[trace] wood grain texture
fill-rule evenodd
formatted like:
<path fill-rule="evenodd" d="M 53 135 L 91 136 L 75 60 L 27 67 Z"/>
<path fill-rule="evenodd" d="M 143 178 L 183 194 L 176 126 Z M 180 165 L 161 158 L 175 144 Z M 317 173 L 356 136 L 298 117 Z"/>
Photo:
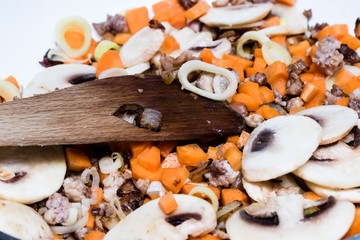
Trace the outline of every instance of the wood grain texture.
<path fill-rule="evenodd" d="M 187 92 L 181 90 L 179 85 L 174 84 L 169 86 L 164 84 L 159 76 L 151 75 L 125 76 L 92 81 L 50 93 L 0 104 L 0 131 L 3 135 L 0 139 L 0 146 L 10 146 L 79 144 L 119 141 L 136 141 L 151 140 L 155 141 L 197 139 L 238 134 L 245 126 L 244 119 L 221 102 L 217 102 L 200 97 L 195 98 Z M 157 132 L 150 131 L 130 124 L 113 115 L 122 104 L 137 104 L 145 108 L 151 108 L 159 111 L 163 114 L 161 131 Z M 142 89 L 142 94 L 137 90 Z"/>

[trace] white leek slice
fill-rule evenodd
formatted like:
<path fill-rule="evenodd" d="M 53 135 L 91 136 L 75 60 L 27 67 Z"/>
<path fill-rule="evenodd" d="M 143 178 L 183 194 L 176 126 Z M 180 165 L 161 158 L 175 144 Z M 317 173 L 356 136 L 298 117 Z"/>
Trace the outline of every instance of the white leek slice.
<path fill-rule="evenodd" d="M 98 78 L 99 79 L 107 78 L 112 77 L 127 75 L 129 75 L 127 71 L 125 69 L 119 68 L 111 68 L 106 70 L 102 72 L 101 72 Z"/>
<path fill-rule="evenodd" d="M 2 97 L 6 102 L 8 101 L 12 101 L 14 98 L 15 97 L 21 98 L 20 92 L 18 88 L 13 84 L 7 81 L 1 80 L 0 81 L 0 97 Z"/>
<path fill-rule="evenodd" d="M 94 57 L 96 61 L 100 61 L 99 60 L 103 54 L 107 51 L 112 49 L 113 50 L 119 51 L 120 50 L 120 46 L 117 44 L 111 41 L 107 40 L 103 40 L 99 42 L 95 49 L 94 53 Z"/>
<path fill-rule="evenodd" d="M 202 96 L 210 99 L 215 100 L 223 101 L 233 96 L 236 92 L 237 87 L 239 80 L 235 74 L 228 70 L 224 68 L 219 67 L 197 60 L 192 60 L 183 64 L 180 68 L 178 72 L 178 77 L 182 87 L 190 91 Z M 190 83 L 188 79 L 188 76 L 191 72 L 200 70 L 224 76 L 229 82 L 228 86 L 223 92 L 219 93 L 213 93 L 199 88 Z"/>
<path fill-rule="evenodd" d="M 78 16 L 73 16 L 65 18 L 64 18 L 59 21 L 56 25 L 55 28 L 55 32 L 57 40 L 56 41 L 60 49 L 62 49 L 66 55 L 72 58 L 75 58 L 83 56 L 88 50 L 90 46 L 91 42 L 91 30 L 90 26 L 87 21 L 83 18 Z M 80 26 L 83 31 L 84 38 L 84 42 L 81 48 L 77 49 L 71 48 L 67 42 L 66 41 L 65 37 L 65 33 L 68 28 L 74 26 Z"/>
<path fill-rule="evenodd" d="M 267 41 L 269 42 L 265 42 L 262 47 L 262 52 L 264 59 L 268 65 L 270 65 L 275 62 L 278 61 L 280 61 L 284 63 L 288 66 L 290 63 L 291 65 L 291 57 L 289 52 L 283 47 L 277 43 L 272 41 Z"/>
<path fill-rule="evenodd" d="M 198 187 L 194 187 L 189 193 L 189 195 L 195 195 L 197 193 L 201 194 L 202 197 L 208 197 L 211 201 L 213 207 L 216 213 L 217 211 L 219 206 L 219 202 L 215 193 L 210 189 L 206 187 L 202 186 L 196 186 Z"/>
<path fill-rule="evenodd" d="M 52 61 L 58 61 L 66 63 L 78 64 L 82 64 L 87 62 L 90 61 L 91 57 L 92 57 L 90 53 L 87 58 L 88 59 L 80 60 L 76 60 L 71 58 L 64 53 L 60 51 L 58 51 L 54 49 L 50 49 L 47 54 L 47 57 Z"/>
<path fill-rule="evenodd" d="M 238 41 L 237 44 L 236 50 L 236 54 L 248 59 L 252 59 L 253 55 L 248 53 L 245 53 L 244 49 L 244 45 L 249 41 L 256 41 L 260 43 L 262 45 L 266 42 L 270 41 L 270 39 L 264 34 L 260 32 L 253 31 L 249 31 L 249 32 L 244 33 Z"/>

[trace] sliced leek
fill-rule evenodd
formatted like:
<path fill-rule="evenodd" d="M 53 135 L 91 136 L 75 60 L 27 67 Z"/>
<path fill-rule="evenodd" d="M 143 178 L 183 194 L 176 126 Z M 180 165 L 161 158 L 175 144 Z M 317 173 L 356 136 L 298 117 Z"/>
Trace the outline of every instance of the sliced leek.
<path fill-rule="evenodd" d="M 217 212 L 219 205 L 219 203 L 216 195 L 213 191 L 206 187 L 200 186 L 196 186 L 198 187 L 194 187 L 189 193 L 189 195 L 196 195 L 194 194 L 198 193 L 203 197 L 208 197 L 211 201 L 211 203 L 215 211 L 216 212 Z"/>
<path fill-rule="evenodd" d="M 55 28 L 56 39 L 57 44 L 62 51 L 68 56 L 72 58 L 75 58 L 83 56 L 88 50 L 90 46 L 91 42 L 91 29 L 88 23 L 84 18 L 77 16 L 72 16 L 70 17 L 64 18 L 59 21 L 56 25 Z M 72 27 L 75 26 L 81 27 L 82 31 L 83 29 L 84 41 L 82 47 L 78 49 L 71 48 L 69 44 L 67 42 L 65 38 L 65 32 L 66 32 L 68 28 Z"/>
<path fill-rule="evenodd" d="M 262 45 L 266 42 L 270 41 L 270 39 L 264 34 L 260 32 L 253 31 L 249 31 L 242 35 L 240 39 L 238 40 L 236 50 L 236 54 L 248 59 L 252 59 L 253 55 L 245 52 L 244 47 L 245 44 L 249 41 L 256 41 L 260 43 Z"/>
<path fill-rule="evenodd" d="M 107 40 L 103 40 L 99 42 L 95 49 L 94 53 L 94 57 L 97 62 L 105 52 L 109 50 L 114 50 L 118 51 L 120 50 L 120 46 L 117 44 L 111 41 Z"/>
<path fill-rule="evenodd" d="M 7 101 L 11 101 L 15 98 L 13 97 L 21 98 L 20 92 L 18 88 L 13 84 L 7 81 L 1 80 L 0 81 L 0 97 L 4 99 L 7 103 Z"/>
<path fill-rule="evenodd" d="M 111 68 L 106 70 L 102 72 L 101 72 L 98 78 L 99 79 L 107 78 L 112 77 L 127 75 L 129 75 L 127 71 L 125 69 L 119 68 Z"/>
<path fill-rule="evenodd" d="M 269 42 L 265 42 L 262 47 L 262 51 L 264 59 L 268 65 L 270 65 L 275 62 L 278 61 L 280 61 L 284 63 L 288 66 L 290 63 L 291 65 L 291 57 L 289 52 L 283 47 L 277 43 L 272 41 L 267 41 Z"/>

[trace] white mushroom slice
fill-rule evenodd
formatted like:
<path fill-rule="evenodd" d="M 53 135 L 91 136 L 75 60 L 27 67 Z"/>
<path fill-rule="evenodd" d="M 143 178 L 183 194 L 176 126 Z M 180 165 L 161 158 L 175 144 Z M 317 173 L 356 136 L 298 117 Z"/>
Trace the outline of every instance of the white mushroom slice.
<path fill-rule="evenodd" d="M 196 57 L 198 57 L 203 49 L 206 48 L 211 49 L 212 52 L 216 58 L 222 58 L 224 54 L 229 54 L 231 51 L 232 46 L 230 42 L 230 41 L 225 38 L 223 38 L 218 40 L 217 40 L 208 45 L 196 46 L 189 49 L 193 52 L 194 52 L 193 56 Z"/>
<path fill-rule="evenodd" d="M 11 101 L 15 98 L 13 97 L 21 98 L 20 92 L 18 88 L 13 84 L 7 81 L 1 80 L 0 81 L 0 97 L 4 99 L 6 101 Z"/>
<path fill-rule="evenodd" d="M 352 203 L 345 201 L 337 200 L 333 197 L 329 197 L 325 202 L 319 205 L 314 201 L 314 206 L 318 205 L 319 210 L 312 214 L 304 215 L 305 202 L 301 195 L 286 195 L 273 198 L 259 206 L 259 203 L 255 203 L 255 206 L 251 205 L 236 212 L 227 220 L 226 225 L 227 232 L 231 240 L 264 239 L 268 240 L 289 239 L 293 240 L 314 239 L 320 240 L 337 239 L 341 239 L 348 230 L 352 223 L 355 215 L 355 207 Z M 261 209 L 263 213 L 259 211 L 255 212 L 256 208 Z M 268 213 L 266 217 L 266 209 Z"/>
<path fill-rule="evenodd" d="M 176 50 L 168 55 L 175 58 L 181 55 L 181 53 L 194 47 L 201 46 L 208 46 L 213 45 L 213 43 L 212 36 L 210 32 L 199 32 L 201 33 L 196 33 L 189 41 L 185 42 L 181 45 L 179 50 Z"/>
<path fill-rule="evenodd" d="M 247 193 L 254 201 L 259 202 L 265 201 L 265 200 L 275 196 L 280 195 L 292 193 L 300 193 L 300 189 L 294 180 L 290 175 L 286 175 L 279 178 L 272 180 L 261 182 L 249 182 L 244 179 L 242 179 L 243 186 Z"/>
<path fill-rule="evenodd" d="M 58 190 L 61 186 L 63 182 L 66 170 L 66 162 L 62 147 L 25 147 L 9 148 L 2 147 L 0 150 L 0 168 L 1 172 L 14 173 L 14 177 L 6 180 L 0 180 L 0 199 L 3 199 L 22 203 L 29 204 L 42 200 L 46 198 Z"/>
<path fill-rule="evenodd" d="M 22 204 L 3 200 L 0 200 L 0 231 L 19 239 L 27 239 L 31 240 L 46 239 L 53 239 L 53 234 L 49 226 L 37 212 L 32 208 Z"/>
<path fill-rule="evenodd" d="M 36 75 L 27 86 L 24 90 L 23 95 L 24 98 L 33 96 L 35 95 L 48 93 L 58 89 L 61 89 L 73 86 L 72 80 L 83 77 L 95 79 L 96 68 L 92 66 L 80 64 L 62 64 L 47 68 L 41 72 Z"/>
<path fill-rule="evenodd" d="M 111 68 L 106 70 L 102 72 L 101 72 L 98 78 L 99 79 L 107 78 L 112 77 L 127 75 L 129 75 L 127 71 L 125 69 L 119 68 Z"/>
<path fill-rule="evenodd" d="M 264 59 L 268 65 L 270 65 L 275 62 L 278 61 L 284 62 L 286 66 L 290 65 L 292 59 L 289 52 L 283 47 L 277 43 L 272 41 L 268 41 L 264 43 L 262 47 L 262 51 Z"/>
<path fill-rule="evenodd" d="M 294 7 L 290 7 L 282 4 L 275 4 L 272 9 L 271 12 L 274 16 L 275 15 L 279 16 L 284 25 L 277 26 L 266 28 L 259 31 L 269 36 L 280 35 L 286 34 L 287 35 L 291 35 L 300 34 L 306 32 L 308 23 L 306 17 Z"/>
<path fill-rule="evenodd" d="M 327 105 L 323 106 L 319 106 L 307 109 L 295 114 L 309 117 L 313 119 L 318 122 L 323 129 L 323 136 L 320 144 L 322 145 L 332 143 L 346 136 L 357 123 L 358 119 L 358 115 L 357 112 L 350 108 L 342 106 L 336 105 Z"/>
<path fill-rule="evenodd" d="M 218 27 L 223 30 L 224 29 L 243 29 L 252 28 L 261 27 L 264 23 L 265 21 L 264 20 L 260 20 L 260 21 L 244 24 L 228 26 L 224 26 Z"/>
<path fill-rule="evenodd" d="M 160 29 L 154 29 L 149 27 L 145 27 L 136 33 L 131 37 L 128 40 L 123 46 L 120 51 L 120 56 L 123 64 L 126 68 L 142 63 L 149 61 L 155 54 L 159 50 L 161 45 L 164 40 L 164 32 Z"/>
<path fill-rule="evenodd" d="M 270 3 L 265 3 L 263 4 L 250 4 L 230 6 L 215 8 L 211 8 L 205 15 L 200 18 L 200 21 L 204 23 L 209 26 L 228 26 L 244 24 L 254 22 L 264 18 L 271 10 L 273 5 Z"/>
<path fill-rule="evenodd" d="M 150 63 L 148 62 L 143 62 L 145 63 L 141 63 L 133 66 L 126 69 L 126 71 L 129 75 L 140 74 L 144 72 L 149 69 L 150 69 Z"/>
<path fill-rule="evenodd" d="M 252 182 L 264 181 L 276 178 L 285 174 L 293 171 L 302 165 L 308 160 L 319 145 L 322 135 L 322 128 L 311 118 L 300 116 L 292 115 L 290 116 L 280 116 L 266 121 L 254 130 L 248 139 L 243 150 L 242 167 L 242 172 L 245 179 Z"/>
<path fill-rule="evenodd" d="M 312 159 L 302 166 L 294 171 L 294 174 L 307 181 L 329 188 L 351 188 L 360 186 L 360 163 L 359 165 L 360 157 L 360 148 L 356 148 L 354 149 L 343 142 L 340 141 L 334 145 L 319 147 L 314 153 Z"/>
<path fill-rule="evenodd" d="M 179 44 L 180 48 L 183 49 L 186 43 L 193 39 L 197 34 L 192 29 L 188 27 L 185 27 L 180 30 L 174 31 L 169 34 L 174 37 Z"/>
<path fill-rule="evenodd" d="M 179 207 L 172 213 L 167 215 L 162 212 L 158 206 L 159 199 L 154 200 L 149 202 L 127 215 L 125 219 L 121 221 L 106 234 L 104 240 L 128 240 L 130 235 L 132 239 L 141 239 L 145 240 L 156 239 L 162 239 L 183 240 L 188 239 L 188 236 L 196 237 L 197 236 L 208 233 L 214 230 L 216 226 L 216 214 L 211 204 L 200 198 L 189 195 L 173 194 Z"/>
<path fill-rule="evenodd" d="M 258 31 L 250 31 L 245 33 L 244 33 L 238 41 L 237 43 L 236 50 L 236 54 L 248 59 L 252 59 L 253 55 L 245 52 L 244 49 L 244 45 L 249 41 L 256 41 L 260 43 L 262 45 L 266 42 L 270 41 L 270 39 L 264 34 Z"/>
<path fill-rule="evenodd" d="M 314 192 L 320 196 L 332 196 L 338 199 L 343 200 L 349 201 L 355 203 L 360 203 L 360 188 L 340 189 L 327 188 L 307 181 L 305 181 L 306 185 Z"/>
<path fill-rule="evenodd" d="M 207 98 L 215 100 L 223 101 L 231 97 L 235 94 L 239 80 L 235 74 L 228 70 L 223 68 L 219 67 L 197 60 L 193 60 L 185 63 L 181 66 L 178 72 L 178 77 L 181 84 L 183 88 L 190 91 Z M 199 70 L 224 76 L 229 82 L 228 87 L 223 92 L 218 94 L 216 93 L 208 92 L 195 86 L 188 81 L 188 76 L 191 72 Z"/>

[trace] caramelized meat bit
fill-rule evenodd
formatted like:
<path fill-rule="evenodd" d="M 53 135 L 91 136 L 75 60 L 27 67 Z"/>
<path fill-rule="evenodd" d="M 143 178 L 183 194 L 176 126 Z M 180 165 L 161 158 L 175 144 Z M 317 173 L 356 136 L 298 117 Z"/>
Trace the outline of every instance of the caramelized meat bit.
<path fill-rule="evenodd" d="M 341 44 L 339 51 L 344 57 L 344 62 L 351 65 L 360 61 L 360 57 L 358 56 L 357 52 L 350 48 L 349 48 L 347 44 Z"/>
<path fill-rule="evenodd" d="M 291 72 L 287 81 L 286 88 L 286 90 L 287 94 L 291 95 L 296 96 L 300 95 L 304 87 L 304 83 L 301 81 L 300 76 L 293 72 Z"/>
<path fill-rule="evenodd" d="M 349 98 L 349 102 L 348 107 L 349 107 L 356 111 L 359 115 L 360 118 L 360 88 L 355 89 L 350 95 Z"/>
<path fill-rule="evenodd" d="M 318 46 L 315 52 L 315 57 L 312 58 L 312 59 L 326 75 L 331 75 L 343 67 L 344 63 L 343 59 L 344 57 L 337 49 L 341 48 L 340 47 L 340 42 L 331 36 L 327 37 L 325 37 L 320 41 L 318 42 Z"/>
<path fill-rule="evenodd" d="M 236 179 L 239 174 L 238 170 L 235 172 L 231 167 L 227 161 L 213 161 L 213 162 L 210 166 L 210 170 L 209 172 L 204 174 L 205 178 L 207 178 L 209 182 L 209 184 L 216 187 L 221 186 L 227 187 L 233 183 Z"/>
<path fill-rule="evenodd" d="M 308 21 L 312 18 L 312 10 L 310 9 L 306 10 L 304 10 L 303 13 L 304 16 L 306 17 Z"/>
<path fill-rule="evenodd" d="M 300 60 L 294 63 L 295 64 L 290 64 L 287 69 L 289 73 L 294 73 L 298 75 L 302 73 L 308 66 L 307 66 L 306 62 L 302 61 L 304 60 Z"/>
<path fill-rule="evenodd" d="M 292 108 L 296 107 L 300 107 L 304 106 L 304 104 L 303 99 L 302 101 L 300 97 L 294 97 L 296 98 L 291 98 L 288 102 L 287 100 L 286 108 L 289 113 L 291 109 Z"/>
<path fill-rule="evenodd" d="M 212 1 L 212 6 L 216 8 L 217 7 L 224 7 L 228 5 L 229 4 L 229 0 L 217 0 L 213 2 Z"/>
<path fill-rule="evenodd" d="M 67 177 L 64 181 L 63 185 L 65 194 L 71 201 L 74 201 L 79 202 L 83 199 L 91 196 L 91 192 L 89 187 L 84 184 L 81 180 L 80 176 L 70 176 L 72 177 Z"/>
<path fill-rule="evenodd" d="M 198 1 L 199 0 L 179 0 L 179 2 L 184 9 L 186 10 L 194 6 Z"/>
<path fill-rule="evenodd" d="M 325 93 L 326 97 L 325 104 L 328 105 L 334 105 L 338 100 L 342 98 L 347 97 L 347 96 L 335 83 L 332 87 L 331 91 L 326 91 Z"/>
<path fill-rule="evenodd" d="M 149 23 L 149 27 L 154 29 L 158 29 L 165 30 L 165 28 L 160 22 L 160 21 L 153 19 L 151 19 Z"/>
<path fill-rule="evenodd" d="M 48 54 L 50 50 L 51 49 L 48 49 L 44 56 L 42 61 L 39 61 L 39 64 L 46 68 L 61 64 L 65 64 L 63 62 L 59 61 L 54 61 L 50 58 L 49 58 Z"/>
<path fill-rule="evenodd" d="M 263 86 L 267 84 L 267 80 L 265 74 L 263 73 L 257 73 L 250 76 L 250 81 L 257 83 L 261 86 Z"/>
<path fill-rule="evenodd" d="M 109 32 L 113 34 L 127 32 L 129 32 L 128 26 L 125 17 L 118 14 L 117 14 L 113 16 L 109 15 L 107 15 L 107 17 L 106 21 L 99 23 L 93 23 L 93 26 L 98 34 L 101 36 Z"/>
<path fill-rule="evenodd" d="M 357 18 L 355 25 L 355 30 L 354 28 L 355 35 L 359 40 L 360 38 L 360 18 Z"/>

